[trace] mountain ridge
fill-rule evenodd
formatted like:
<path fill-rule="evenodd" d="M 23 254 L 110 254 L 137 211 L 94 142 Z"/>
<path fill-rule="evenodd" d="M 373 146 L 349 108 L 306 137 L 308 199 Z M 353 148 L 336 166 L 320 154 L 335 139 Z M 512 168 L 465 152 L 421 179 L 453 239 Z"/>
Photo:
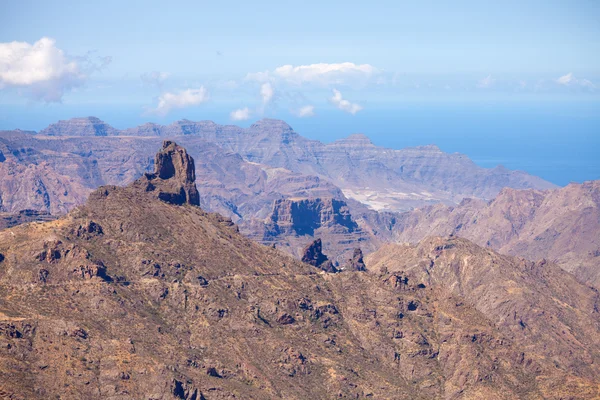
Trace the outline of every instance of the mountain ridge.
<path fill-rule="evenodd" d="M 185 165 L 172 162 L 156 163 L 155 171 L 123 187 L 103 186 L 95 190 L 84 204 L 56 221 L 21 225 L 0 232 L 0 393 L 17 398 L 137 398 L 176 399 L 324 399 L 329 398 L 452 399 L 562 398 L 584 399 L 600 396 L 598 292 L 579 284 L 572 276 L 550 263 L 531 263 L 482 248 L 462 238 L 428 238 L 417 246 L 396 245 L 366 257 L 366 270 L 327 273 L 241 236 L 231 221 L 188 202 L 171 202 L 147 187 L 154 181 L 168 190 L 194 182 L 176 178 L 187 175 Z M 173 164 L 177 171 L 166 179 L 160 178 L 161 165 Z M 159 154 L 173 147 L 163 144 Z"/>

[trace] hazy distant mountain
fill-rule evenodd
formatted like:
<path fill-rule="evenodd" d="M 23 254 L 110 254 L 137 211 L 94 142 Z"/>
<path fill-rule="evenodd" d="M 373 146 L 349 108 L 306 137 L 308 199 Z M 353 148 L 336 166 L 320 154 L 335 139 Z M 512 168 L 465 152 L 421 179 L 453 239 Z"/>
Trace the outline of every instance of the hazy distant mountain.
<path fill-rule="evenodd" d="M 26 186 L 18 199 L 4 200 L 3 209 L 16 211 L 24 207 L 62 213 L 80 201 L 90 190 L 102 184 L 127 184 L 152 166 L 152 150 L 162 137 L 176 137 L 201 161 L 208 150 L 212 159 L 210 176 L 218 176 L 226 190 L 232 186 L 256 196 L 252 172 L 245 177 L 240 175 L 240 168 L 224 169 L 219 167 L 224 155 L 231 162 L 242 163 L 251 170 L 251 163 L 259 163 L 263 172 L 254 171 L 255 175 L 270 177 L 274 174 L 280 176 L 284 168 L 289 176 L 299 174 L 311 176 L 308 180 L 315 181 L 316 177 L 338 187 L 346 197 L 355 199 L 375 209 L 400 210 L 441 202 L 454 205 L 465 197 L 492 199 L 503 187 L 543 189 L 554 187 L 551 183 L 519 171 L 510 171 L 503 168 L 487 169 L 478 167 L 464 155 L 444 153 L 434 146 L 428 146 L 395 150 L 374 146 L 365 135 L 356 135 L 328 144 L 302 137 L 283 121 L 264 119 L 248 128 L 216 124 L 210 121 L 195 122 L 184 120 L 165 126 L 150 124 L 119 131 L 96 118 L 90 117 L 57 122 L 34 136 L 18 131 L 0 133 L 0 159 L 5 169 L 14 163 L 27 166 L 35 165 L 44 170 L 36 175 L 54 174 L 65 175 L 51 180 L 38 177 L 19 178 L 19 172 L 3 172 L 3 175 L 29 186 L 66 186 L 64 191 L 75 194 L 66 200 L 53 191 L 40 188 L 41 195 L 49 199 L 41 206 L 34 200 L 22 200 L 32 196 Z M 235 215 L 241 206 L 239 199 L 224 197 L 214 209 Z M 7 190 L 0 193 L 6 197 Z"/>
<path fill-rule="evenodd" d="M 460 238 L 429 238 L 417 246 L 391 245 L 366 258 L 367 270 L 330 274 L 242 237 L 230 220 L 201 210 L 194 185 L 194 162 L 182 147 L 168 141 L 159 147 L 154 170 L 143 175 L 126 187 L 102 186 L 91 194 L 86 204 L 55 221 L 17 226 L 0 232 L 0 396 L 9 398 L 122 399 L 319 399 L 342 398 L 415 399 L 594 398 L 600 396 L 600 321 L 598 292 L 582 284 L 552 263 L 535 263 L 496 253 Z M 341 217 L 324 215 L 324 209 L 305 208 L 322 216 L 322 224 L 339 223 L 355 230 L 341 204 L 330 204 Z M 289 217 L 281 212 L 273 222 L 284 230 Z"/>
<path fill-rule="evenodd" d="M 388 240 L 393 241 L 416 243 L 429 235 L 446 236 L 452 234 L 466 238 L 480 245 L 493 248 L 505 254 L 517 255 L 533 260 L 538 260 L 544 258 L 557 263 L 565 269 L 573 273 L 582 281 L 600 287 L 600 181 L 591 181 L 581 184 L 571 184 L 563 188 L 545 191 L 504 189 L 492 202 L 468 199 L 453 207 L 441 205 L 431 206 L 405 213 L 389 215 L 386 222 L 379 221 L 378 226 L 388 228 L 382 235 L 390 235 Z"/>

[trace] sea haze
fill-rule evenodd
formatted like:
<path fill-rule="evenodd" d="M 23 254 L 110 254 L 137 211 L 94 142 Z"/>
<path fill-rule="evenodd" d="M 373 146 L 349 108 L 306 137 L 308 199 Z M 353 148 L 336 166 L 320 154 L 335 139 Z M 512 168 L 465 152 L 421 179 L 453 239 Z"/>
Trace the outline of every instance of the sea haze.
<path fill-rule="evenodd" d="M 398 149 L 403 147 L 436 144 L 444 151 L 464 153 L 480 166 L 487 167 L 503 165 L 507 168 L 523 170 L 560 185 L 600 178 L 600 101 L 570 101 L 508 102 L 405 102 L 391 106 L 387 104 L 371 104 L 355 115 L 349 115 L 326 106 L 317 108 L 312 118 L 299 118 L 283 110 L 267 110 L 265 116 L 283 119 L 303 136 L 328 142 L 345 137 L 352 133 L 364 133 L 377 145 Z M 20 129 L 40 130 L 58 119 L 93 115 L 118 128 L 126 128 L 150 121 L 166 124 L 178 119 L 187 118 L 193 120 L 209 119 L 222 124 L 232 123 L 228 117 L 228 110 L 208 106 L 176 112 L 164 119 L 149 115 L 141 115 L 139 108 L 124 106 L 71 105 L 63 104 L 57 118 L 57 107 L 33 105 L 29 108 L 6 106 L 0 112 L 0 129 Z M 246 127 L 253 120 L 233 122 Z"/>

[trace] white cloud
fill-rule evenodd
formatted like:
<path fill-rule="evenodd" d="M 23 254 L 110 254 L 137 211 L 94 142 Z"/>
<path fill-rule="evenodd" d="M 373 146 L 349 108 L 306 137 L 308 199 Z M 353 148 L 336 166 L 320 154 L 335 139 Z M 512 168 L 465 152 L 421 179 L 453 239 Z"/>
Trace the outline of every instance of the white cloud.
<path fill-rule="evenodd" d="M 272 71 L 267 71 L 247 74 L 246 79 L 262 82 L 278 80 L 298 85 L 306 83 L 311 83 L 325 85 L 352 83 L 359 81 L 364 81 L 379 73 L 378 69 L 369 64 L 357 64 L 348 62 L 342 63 L 321 63 L 295 66 L 291 65 L 284 65 L 276 68 Z"/>
<path fill-rule="evenodd" d="M 54 39 L 44 37 L 34 43 L 16 42 L 0 43 L 0 89 L 7 87 L 17 87 L 29 89 L 31 97 L 48 102 L 60 102 L 64 93 L 83 84 L 91 72 L 101 69 L 111 61 L 110 57 L 102 58 L 99 64 L 90 59 L 89 54 L 84 57 L 69 57 L 60 49 L 56 47 Z"/>
<path fill-rule="evenodd" d="M 295 113 L 298 117 L 309 117 L 314 116 L 314 106 L 312 105 L 307 105 L 299 108 Z"/>
<path fill-rule="evenodd" d="M 270 83 L 263 83 L 261 86 L 260 92 L 262 99 L 264 105 L 265 103 L 265 105 L 270 102 L 273 97 L 274 93 L 274 89 Z"/>
<path fill-rule="evenodd" d="M 595 89 L 596 86 L 588 79 L 579 79 L 575 77 L 571 72 L 567 74 L 562 76 L 556 79 L 556 82 L 561 85 L 568 86 L 579 86 L 584 87 L 590 89 Z"/>
<path fill-rule="evenodd" d="M 496 80 L 490 75 L 488 75 L 488 76 L 482 79 L 478 82 L 477 87 L 482 88 L 489 88 L 494 84 Z"/>
<path fill-rule="evenodd" d="M 171 92 L 166 92 L 160 95 L 158 99 L 158 106 L 153 110 L 155 114 L 165 115 L 173 109 L 178 109 L 201 104 L 207 101 L 209 97 L 207 90 L 203 86 L 198 89 L 187 89 L 175 93 Z"/>
<path fill-rule="evenodd" d="M 349 102 L 348 100 L 343 99 L 340 91 L 336 89 L 333 89 L 333 97 L 330 98 L 331 102 L 338 108 L 343 111 L 348 112 L 354 115 L 359 111 L 363 109 L 363 107 L 357 104 Z"/>
<path fill-rule="evenodd" d="M 248 120 L 250 117 L 250 111 L 248 107 L 243 107 L 245 108 L 238 109 L 231 112 L 230 115 L 231 120 L 236 121 Z"/>
<path fill-rule="evenodd" d="M 557 79 L 557 83 L 564 85 L 567 85 L 573 81 L 573 75 L 572 73 L 568 73 L 568 74 L 562 76 Z"/>

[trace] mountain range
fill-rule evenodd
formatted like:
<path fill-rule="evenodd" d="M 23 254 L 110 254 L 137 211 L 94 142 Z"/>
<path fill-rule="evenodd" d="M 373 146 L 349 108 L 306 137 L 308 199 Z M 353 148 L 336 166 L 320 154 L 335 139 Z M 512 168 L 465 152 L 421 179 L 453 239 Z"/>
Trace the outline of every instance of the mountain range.
<path fill-rule="evenodd" d="M 503 187 L 543 189 L 556 187 L 551 183 L 519 171 L 511 171 L 501 167 L 490 169 L 478 167 L 464 155 L 444 153 L 434 145 L 397 150 L 374 146 L 365 135 L 356 135 L 328 144 L 302 137 L 283 121 L 264 119 L 246 128 L 228 125 L 219 125 L 209 121 L 194 122 L 185 120 L 166 126 L 150 124 L 119 131 L 94 117 L 60 121 L 39 132 L 5 131 L 0 133 L 0 157 L 3 175 L 14 176 L 20 187 L 0 187 L 3 201 L 0 205 L 3 211 L 17 211 L 24 208 L 44 209 L 53 213 L 64 212 L 81 203 L 88 192 L 102 184 L 126 184 L 152 168 L 153 151 L 163 138 L 177 138 L 198 160 L 199 176 L 207 175 L 200 185 L 213 184 L 207 190 L 217 192 L 204 199 L 222 212 L 246 219 L 248 214 L 236 209 L 260 194 L 273 191 L 268 185 L 284 186 L 291 181 L 295 187 L 284 188 L 290 192 L 316 189 L 334 197 L 342 191 L 346 197 L 360 201 L 374 209 L 398 211 L 439 202 L 454 204 L 466 197 L 492 199 Z M 233 192 L 228 195 L 218 192 L 217 180 Z M 281 184 L 272 180 L 285 180 Z"/>
<path fill-rule="evenodd" d="M 600 297 L 597 290 L 580 282 L 551 261 L 534 262 L 496 252 L 459 237 L 428 237 L 415 244 L 389 244 L 365 257 L 366 269 L 327 273 L 271 247 L 246 239 L 230 219 L 203 210 L 195 183 L 197 164 L 183 147 L 168 139 L 160 145 L 151 169 L 126 186 L 104 185 L 91 192 L 86 202 L 58 219 L 17 225 L 0 231 L 0 395 L 7 398 L 124 399 L 327 399 L 334 398 L 428 399 L 597 398 L 600 394 Z M 330 202 L 337 215 L 322 219 L 322 225 L 337 224 L 356 230 L 343 204 Z M 290 226 L 285 212 L 269 220 L 283 231 L 315 228 Z M 321 216 L 324 210 L 306 204 L 305 210 Z M 280 210 L 294 210 L 283 202 Z"/>

